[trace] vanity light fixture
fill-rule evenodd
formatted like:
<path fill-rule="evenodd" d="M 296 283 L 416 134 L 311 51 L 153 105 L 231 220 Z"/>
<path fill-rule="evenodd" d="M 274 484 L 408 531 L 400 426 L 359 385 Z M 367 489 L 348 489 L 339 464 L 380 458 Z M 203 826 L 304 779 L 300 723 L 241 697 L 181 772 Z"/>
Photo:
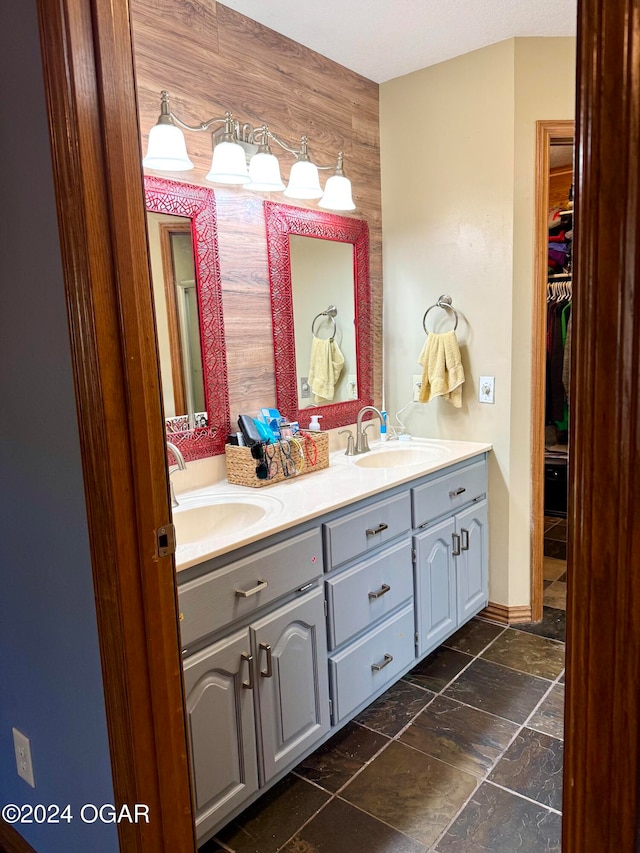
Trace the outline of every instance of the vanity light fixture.
<path fill-rule="evenodd" d="M 181 171 L 195 168 L 187 153 L 183 129 L 196 132 L 209 130 L 215 125 L 224 125 L 212 132 L 214 145 L 212 164 L 206 180 L 216 183 L 243 185 L 245 189 L 262 192 L 284 191 L 284 195 L 290 198 L 307 200 L 320 199 L 319 206 L 325 209 L 344 211 L 355 210 L 349 179 L 344 176 L 343 152 L 339 152 L 335 173 L 327 180 L 324 194 L 319 182 L 319 170 L 327 170 L 335 167 L 314 164 L 309 156 L 306 136 L 302 136 L 299 149 L 292 148 L 270 130 L 267 124 L 255 128 L 249 124 L 241 124 L 228 110 L 224 117 L 214 117 L 195 126 L 187 125 L 170 110 L 168 91 L 162 91 L 160 116 L 156 125 L 150 129 L 147 153 L 142 163 L 146 168 L 162 171 Z M 279 163 L 270 146 L 271 141 L 296 158 L 291 170 L 287 188 L 282 181 Z"/>

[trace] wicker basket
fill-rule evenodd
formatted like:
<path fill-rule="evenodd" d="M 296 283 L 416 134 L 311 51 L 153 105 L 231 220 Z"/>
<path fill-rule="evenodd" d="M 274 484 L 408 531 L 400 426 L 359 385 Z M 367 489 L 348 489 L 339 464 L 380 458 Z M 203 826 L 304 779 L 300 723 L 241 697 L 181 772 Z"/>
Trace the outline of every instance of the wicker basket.
<path fill-rule="evenodd" d="M 227 477 L 229 483 L 252 487 L 262 487 L 286 480 L 295 480 L 297 475 L 286 476 L 281 461 L 279 445 L 269 445 L 274 455 L 270 463 L 272 475 L 269 479 L 259 479 L 256 475 L 257 461 L 252 457 L 250 448 L 226 444 L 225 448 Z M 305 474 L 329 467 L 329 440 L 327 432 L 310 432 L 302 429 L 299 436 L 304 448 L 304 463 L 300 473 Z M 287 442 L 293 465 L 297 471 L 300 467 L 300 447 L 294 442 Z"/>

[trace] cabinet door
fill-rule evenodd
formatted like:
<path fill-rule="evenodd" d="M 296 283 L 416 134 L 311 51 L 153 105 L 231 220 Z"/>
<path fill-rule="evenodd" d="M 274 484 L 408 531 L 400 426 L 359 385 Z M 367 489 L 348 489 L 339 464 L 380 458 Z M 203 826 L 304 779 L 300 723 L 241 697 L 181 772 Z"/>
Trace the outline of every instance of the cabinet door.
<path fill-rule="evenodd" d="M 281 608 L 251 626 L 253 647 L 257 666 L 256 686 L 259 692 L 260 719 L 259 723 L 262 779 L 263 784 L 287 766 L 329 730 L 329 711 L 327 649 L 323 590 L 317 590 Z"/>
<path fill-rule="evenodd" d="M 184 663 L 186 702 L 194 788 L 196 833 L 199 837 L 221 820 L 258 788 L 254 705 L 251 669 L 249 631 L 245 629 L 187 658 Z"/>
<path fill-rule="evenodd" d="M 483 500 L 455 516 L 456 530 L 460 536 L 461 552 L 457 558 L 458 614 L 459 623 L 462 623 L 480 611 L 488 603 L 488 570 L 487 501 Z"/>
<path fill-rule="evenodd" d="M 414 546 L 416 551 L 415 570 L 416 604 L 417 655 L 421 656 L 434 648 L 444 639 L 454 631 L 457 624 L 456 591 L 456 565 L 452 554 L 453 536 L 455 529 L 455 521 L 451 518 L 443 521 L 414 537 Z"/>

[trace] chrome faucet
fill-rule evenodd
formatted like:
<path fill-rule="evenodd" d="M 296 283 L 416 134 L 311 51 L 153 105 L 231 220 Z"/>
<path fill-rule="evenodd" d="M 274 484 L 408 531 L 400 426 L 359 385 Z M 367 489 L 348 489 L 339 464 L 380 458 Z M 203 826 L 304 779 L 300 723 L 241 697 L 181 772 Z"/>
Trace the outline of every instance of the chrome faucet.
<path fill-rule="evenodd" d="M 375 406 L 364 406 L 358 413 L 357 417 L 356 432 L 356 437 L 354 454 L 358 455 L 369 451 L 368 438 L 366 432 L 367 427 L 371 425 L 362 426 L 362 419 L 365 413 L 369 411 L 377 415 L 382 425 L 384 423 L 384 419 L 380 411 Z"/>
<path fill-rule="evenodd" d="M 169 475 L 176 470 L 186 470 L 186 465 L 182 452 L 172 443 L 168 441 L 166 443 L 167 448 L 173 455 L 176 461 L 176 465 L 169 465 Z M 178 501 L 175 495 L 174 486 L 170 476 L 170 489 L 171 505 L 173 509 L 179 505 Z"/>

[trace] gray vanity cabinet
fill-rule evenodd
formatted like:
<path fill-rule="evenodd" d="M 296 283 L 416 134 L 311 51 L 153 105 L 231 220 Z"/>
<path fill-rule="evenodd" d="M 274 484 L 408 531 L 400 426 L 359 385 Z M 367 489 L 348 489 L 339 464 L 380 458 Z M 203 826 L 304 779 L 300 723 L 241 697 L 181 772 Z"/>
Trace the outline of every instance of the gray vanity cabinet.
<path fill-rule="evenodd" d="M 318 588 L 303 598 L 294 601 L 255 623 L 250 628 L 256 668 L 256 688 L 258 692 L 260 760 L 263 784 L 291 764 L 330 730 L 328 685 L 326 661 L 326 635 L 323 591 Z"/>
<path fill-rule="evenodd" d="M 201 836 L 220 821 L 258 789 L 258 781 L 253 690 L 249 688 L 255 675 L 251 670 L 249 629 L 243 629 L 189 657 L 184 664 L 187 718 L 191 751 L 197 835 Z"/>
<path fill-rule="evenodd" d="M 189 740 L 191 753 L 197 837 L 204 840 L 275 778 L 327 736 L 330 726 L 327 661 L 326 621 L 323 588 L 318 583 L 323 566 L 320 532 L 316 527 L 222 565 L 178 585 L 183 645 L 187 646 L 184 667 Z M 198 649 L 198 645 L 225 632 L 229 635 Z"/>
<path fill-rule="evenodd" d="M 486 494 L 487 486 L 486 463 L 484 459 L 466 465 L 417 487 L 412 490 L 413 526 L 423 531 L 414 535 L 414 548 L 417 654 L 421 657 L 434 649 L 456 629 L 488 604 L 488 523 Z M 446 518 L 437 518 L 448 508 Z"/>
<path fill-rule="evenodd" d="M 455 524 L 460 536 L 460 553 L 456 556 L 458 623 L 466 621 L 488 604 L 488 519 L 487 500 L 485 499 L 472 505 L 455 516 Z"/>
<path fill-rule="evenodd" d="M 370 503 L 361 509 L 349 512 L 323 525 L 327 574 L 325 584 L 327 598 L 330 649 L 329 668 L 334 723 L 338 723 L 354 713 L 388 684 L 401 675 L 415 659 L 413 584 L 411 556 L 411 498 L 409 489 Z"/>
<path fill-rule="evenodd" d="M 455 527 L 455 519 L 446 519 L 418 535 L 414 539 L 415 584 L 416 594 L 416 621 L 417 653 L 419 657 L 436 647 L 456 629 L 458 623 L 457 610 L 457 598 L 456 567 L 453 556 L 453 547 Z"/>
<path fill-rule="evenodd" d="M 333 510 L 314 524 L 278 532 L 261 547 L 236 552 L 182 579 L 178 589 L 185 660 L 184 667 L 198 839 L 204 841 L 298 763 L 350 719 L 488 603 L 486 458 L 475 457 L 361 500 L 355 507 Z"/>

